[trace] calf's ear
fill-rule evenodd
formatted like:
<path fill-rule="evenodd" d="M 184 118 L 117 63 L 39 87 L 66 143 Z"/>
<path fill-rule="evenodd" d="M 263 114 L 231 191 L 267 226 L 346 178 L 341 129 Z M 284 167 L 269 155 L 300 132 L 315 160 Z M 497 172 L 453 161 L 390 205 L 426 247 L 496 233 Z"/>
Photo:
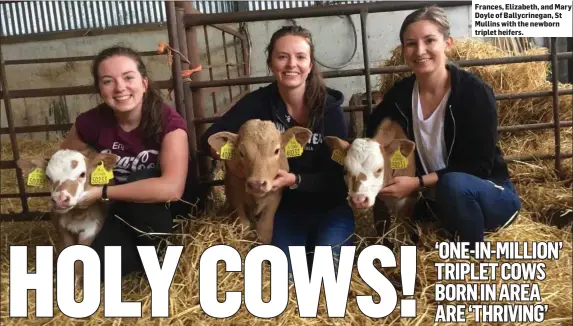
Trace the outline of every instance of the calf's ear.
<path fill-rule="evenodd" d="M 395 139 L 396 135 L 396 128 L 400 128 L 398 124 L 389 118 L 385 118 L 378 126 L 375 134 L 373 140 L 377 142 L 384 148 L 388 147 L 393 140 Z"/>
<path fill-rule="evenodd" d="M 225 144 L 230 143 L 234 147 L 236 144 L 236 142 L 238 135 L 234 133 L 225 131 L 224 131 L 213 134 L 208 139 L 208 141 L 209 145 L 218 153 L 220 153 L 221 149 Z"/>
<path fill-rule="evenodd" d="M 307 128 L 295 126 L 288 129 L 281 134 L 281 146 L 285 146 L 292 137 L 294 136 L 297 142 L 303 147 L 309 142 L 312 135 L 312 132 Z"/>
<path fill-rule="evenodd" d="M 20 158 L 20 159 L 16 161 L 16 165 L 21 169 L 24 179 L 27 179 L 29 174 L 36 168 L 45 169 L 47 165 L 48 161 L 46 159 L 34 157 L 35 158 Z"/>
<path fill-rule="evenodd" d="M 387 155 L 391 155 L 393 153 L 398 149 L 400 149 L 400 151 L 404 157 L 407 157 L 414 152 L 415 148 L 415 144 L 414 142 L 407 139 L 394 139 L 387 145 L 389 146 L 384 147 L 383 150 Z"/>
<path fill-rule="evenodd" d="M 116 155 L 111 153 L 98 153 L 96 154 L 90 155 L 89 162 L 89 166 L 90 168 L 94 168 L 101 162 L 103 162 L 103 165 L 106 170 L 111 171 L 114 167 L 116 163 L 119 158 L 120 157 Z"/>
<path fill-rule="evenodd" d="M 325 137 L 324 138 L 325 142 L 330 149 L 333 150 L 339 150 L 345 153 L 347 152 L 350 147 L 350 143 L 335 136 L 327 136 Z"/>

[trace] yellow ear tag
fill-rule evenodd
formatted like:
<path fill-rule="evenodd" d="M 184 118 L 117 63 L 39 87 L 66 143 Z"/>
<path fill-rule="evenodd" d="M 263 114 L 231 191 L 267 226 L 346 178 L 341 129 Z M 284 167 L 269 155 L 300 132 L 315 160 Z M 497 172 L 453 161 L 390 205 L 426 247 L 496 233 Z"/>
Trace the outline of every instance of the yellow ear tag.
<path fill-rule="evenodd" d="M 338 149 L 334 149 L 332 153 L 331 159 L 340 164 L 340 165 L 344 165 L 344 161 L 345 155 L 342 151 Z"/>
<path fill-rule="evenodd" d="M 293 135 L 291 139 L 288 142 L 285 147 L 286 153 L 286 157 L 288 158 L 301 156 L 303 152 L 303 148 L 296 140 L 295 136 Z"/>
<path fill-rule="evenodd" d="M 226 144 L 221 147 L 220 157 L 224 160 L 230 160 L 233 158 L 234 154 L 234 144 L 230 142 L 227 142 Z"/>
<path fill-rule="evenodd" d="M 391 158 L 391 168 L 394 169 L 405 169 L 408 165 L 408 160 L 401 152 L 399 147 L 392 155 Z"/>
<path fill-rule="evenodd" d="M 91 184 L 94 185 L 102 185 L 107 184 L 114 178 L 113 171 L 111 170 L 106 170 L 102 161 L 98 165 L 92 173 L 91 176 Z"/>
<path fill-rule="evenodd" d="M 29 174 L 27 180 L 27 186 L 42 187 L 46 185 L 47 185 L 47 178 L 43 169 L 37 167 L 30 173 Z"/>

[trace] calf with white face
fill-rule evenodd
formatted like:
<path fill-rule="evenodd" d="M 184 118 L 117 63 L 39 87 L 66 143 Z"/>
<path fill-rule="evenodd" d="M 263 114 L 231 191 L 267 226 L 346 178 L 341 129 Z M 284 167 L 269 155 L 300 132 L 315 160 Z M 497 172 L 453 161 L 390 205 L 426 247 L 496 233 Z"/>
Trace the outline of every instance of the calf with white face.
<path fill-rule="evenodd" d="M 410 217 L 413 210 L 416 198 L 414 194 L 404 198 L 398 198 L 379 195 L 381 189 L 391 183 L 392 178 L 399 176 L 415 176 L 415 160 L 414 155 L 415 143 L 409 140 L 399 125 L 389 119 L 385 119 L 379 126 L 376 135 L 372 138 L 358 138 L 349 143 L 336 137 L 325 137 L 325 141 L 333 152 L 333 158 L 344 166 L 344 177 L 348 190 L 348 200 L 351 207 L 357 210 L 367 209 L 374 206 L 377 197 L 384 201 L 387 207 L 397 220 L 403 220 Z"/>
<path fill-rule="evenodd" d="M 92 174 L 97 168 L 97 173 L 106 170 L 111 171 L 119 157 L 114 154 L 89 152 L 82 153 L 78 151 L 64 149 L 56 151 L 48 161 L 42 158 L 22 158 L 16 163 L 22 171 L 25 180 L 33 173 L 36 180 L 41 180 L 50 187 L 51 197 L 50 216 L 61 238 L 61 244 L 60 251 L 68 246 L 77 244 L 90 245 L 101 228 L 107 213 L 107 205 L 103 203 L 97 203 L 86 208 L 81 208 L 77 206 L 85 191 L 93 187 L 90 183 Z M 104 183 L 111 181 L 107 179 Z"/>

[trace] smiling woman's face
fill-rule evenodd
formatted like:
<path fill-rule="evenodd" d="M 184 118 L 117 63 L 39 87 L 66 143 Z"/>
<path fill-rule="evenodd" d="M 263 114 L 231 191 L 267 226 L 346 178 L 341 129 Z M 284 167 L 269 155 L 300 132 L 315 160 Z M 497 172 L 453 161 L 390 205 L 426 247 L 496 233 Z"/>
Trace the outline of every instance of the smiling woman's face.
<path fill-rule="evenodd" d="M 311 54 L 311 48 L 309 43 L 304 37 L 293 35 L 286 35 L 276 40 L 271 57 L 270 69 L 274 75 L 279 85 L 290 88 L 296 88 L 302 85 L 304 87 L 307 78 L 312 69 Z"/>
<path fill-rule="evenodd" d="M 445 66 L 447 60 L 446 51 L 450 49 L 453 41 L 450 37 L 445 37 L 436 24 L 428 20 L 422 20 L 410 24 L 404 32 L 403 38 L 404 40 L 403 53 L 406 64 L 412 69 L 414 73 L 420 75 L 430 73 L 441 67 Z"/>
<path fill-rule="evenodd" d="M 126 56 L 115 55 L 102 61 L 98 68 L 100 94 L 107 105 L 109 105 L 114 111 L 125 112 L 142 109 L 143 96 L 148 87 L 148 79 L 143 77 L 138 69 L 136 61 Z"/>

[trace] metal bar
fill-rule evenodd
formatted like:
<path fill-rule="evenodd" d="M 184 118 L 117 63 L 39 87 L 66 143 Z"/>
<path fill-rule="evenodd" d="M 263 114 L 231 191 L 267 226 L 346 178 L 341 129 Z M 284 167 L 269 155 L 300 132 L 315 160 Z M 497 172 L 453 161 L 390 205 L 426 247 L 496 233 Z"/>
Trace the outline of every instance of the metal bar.
<path fill-rule="evenodd" d="M 190 62 L 190 70 L 200 65 L 200 50 L 197 37 L 197 27 L 191 27 L 186 29 L 186 33 L 188 53 L 188 57 Z M 204 107 L 203 94 L 201 89 L 191 89 L 192 106 L 194 117 L 198 117 L 200 118 L 205 116 L 205 111 Z M 209 15 L 197 14 L 193 14 L 193 3 L 188 1 L 184 2 L 183 1 L 184 15 L 182 23 L 184 22 L 184 18 L 190 15 L 193 16 L 207 16 Z M 190 121 L 189 124 L 194 125 L 196 129 L 195 131 L 194 140 L 197 145 L 201 136 L 206 130 L 206 125 L 196 125 Z M 208 171 L 209 161 L 205 158 L 198 159 L 199 175 L 205 175 Z M 194 80 L 200 81 L 202 75 L 198 73 L 192 76 L 193 81 Z"/>
<path fill-rule="evenodd" d="M 17 166 L 14 160 L 4 160 L 0 161 L 0 169 L 15 169 Z"/>
<path fill-rule="evenodd" d="M 355 14 L 359 14 L 363 9 L 367 9 L 370 13 L 409 10 L 414 10 L 429 4 L 436 4 L 444 8 L 471 5 L 472 1 L 438 1 L 434 2 L 416 1 L 409 2 L 395 1 L 379 1 L 375 2 L 343 5 L 306 7 L 257 11 L 224 13 L 201 15 L 187 14 L 184 18 L 185 28 L 208 24 L 220 24 L 242 22 L 249 22 L 288 19 L 297 19 L 317 17 L 334 16 Z"/>
<path fill-rule="evenodd" d="M 222 36 L 223 48 L 225 62 L 227 63 L 225 66 L 226 71 L 227 79 L 231 79 L 230 75 L 230 71 L 228 63 L 228 53 L 225 34 L 226 33 L 222 32 Z M 231 103 L 233 99 L 232 90 L 232 86 L 229 86 L 228 88 L 230 99 Z"/>
<path fill-rule="evenodd" d="M 52 195 L 48 192 L 33 192 L 31 193 L 27 193 L 27 196 L 30 197 L 44 197 Z M 6 193 L 8 194 L 0 194 L 0 198 L 16 198 L 20 197 L 20 194 L 10 193 Z"/>
<path fill-rule="evenodd" d="M 496 100 L 504 100 L 523 99 L 541 97 L 549 96 L 553 95 L 553 91 L 539 91 L 537 92 L 530 92 L 510 94 L 505 94 L 497 95 L 495 96 Z M 569 95 L 573 94 L 573 89 L 562 89 L 558 91 L 558 96 L 565 95 Z"/>
<path fill-rule="evenodd" d="M 208 25 L 219 30 L 240 38 L 242 40 L 246 41 L 246 37 L 238 31 L 235 30 L 225 25 L 218 24 L 214 23 L 215 24 L 202 24 L 203 26 Z M 186 16 L 191 15 L 206 15 L 203 13 L 199 10 L 192 8 L 190 8 L 187 13 Z M 187 29 L 191 26 L 186 26 L 184 23 L 184 29 Z M 210 14 L 207 15 L 217 15 L 212 13 Z M 184 16 L 182 20 L 185 20 Z"/>
<path fill-rule="evenodd" d="M 23 133 L 43 132 L 54 131 L 68 131 L 73 124 L 69 122 L 69 124 L 44 125 L 37 125 L 29 126 L 15 127 L 14 129 L 16 134 Z M 5 127 L 0 129 L 0 134 L 6 134 L 10 133 L 9 128 Z"/>
<path fill-rule="evenodd" d="M 166 6 L 167 26 L 169 42 L 174 49 L 180 51 L 178 32 L 179 32 L 176 26 L 176 18 L 175 3 L 171 1 L 167 1 L 164 5 Z M 186 119 L 186 115 L 183 97 L 183 83 L 182 78 L 173 78 L 174 100 L 177 112 L 181 115 L 183 119 Z M 181 76 L 182 70 L 181 65 L 183 59 L 178 52 L 173 54 L 172 70 L 172 74 L 174 77 Z"/>
<path fill-rule="evenodd" d="M 536 130 L 551 129 L 555 128 L 555 123 L 538 123 L 534 124 L 527 124 L 519 125 L 503 126 L 498 128 L 498 132 L 514 132 L 532 130 Z M 559 123 L 558 128 L 562 128 L 569 127 L 573 126 L 573 121 L 563 121 Z"/>
<path fill-rule="evenodd" d="M 363 124 L 367 125 L 368 118 L 369 118 L 372 112 L 372 92 L 370 75 L 369 53 L 368 48 L 367 25 L 368 9 L 364 9 L 360 12 L 361 30 L 363 52 L 364 76 L 365 80 L 366 90 L 367 103 L 366 108 L 363 112 Z"/>
<path fill-rule="evenodd" d="M 11 222 L 18 221 L 16 222 L 25 221 L 36 221 L 49 220 L 50 216 L 48 212 L 29 212 L 26 214 L 22 213 L 4 214 L 0 214 L 0 221 L 3 222 Z"/>
<path fill-rule="evenodd" d="M 555 163 L 555 168 L 560 179 L 564 179 L 564 176 L 561 165 L 560 151 L 560 142 L 559 117 L 558 80 L 558 63 L 556 53 L 557 55 L 557 40 L 555 36 L 550 39 L 551 45 L 551 65 L 552 85 L 553 97 L 552 95 L 553 104 L 554 126 L 555 148 L 555 154 L 556 158 Z"/>
<path fill-rule="evenodd" d="M 189 174 L 192 180 L 197 174 L 196 153 L 197 149 L 196 140 L 196 128 L 193 122 L 195 117 L 192 104 L 191 89 L 188 87 L 184 87 L 183 95 L 184 99 L 186 116 L 186 123 L 188 130 L 187 136 L 188 138 L 189 154 L 191 162 L 190 171 L 188 171 L 188 176 Z M 176 2 L 176 22 L 177 30 L 182 32 L 178 34 L 179 39 L 180 51 L 185 57 L 189 58 L 188 53 L 187 35 L 186 34 L 183 25 L 184 10 L 182 2 Z M 186 62 L 182 62 L 182 69 L 190 69 L 190 65 Z M 181 75 L 173 77 L 176 78 L 182 79 Z M 191 79 L 190 75 L 187 79 Z"/>
<path fill-rule="evenodd" d="M 237 69 L 237 76 L 240 77 L 241 75 L 241 68 L 240 64 L 242 64 L 239 62 L 238 45 L 237 38 L 235 37 L 233 37 L 233 45 L 235 56 L 235 61 Z M 241 91 L 240 88 L 239 90 Z"/>
<path fill-rule="evenodd" d="M 242 61 L 244 72 L 243 70 L 244 76 L 250 77 L 250 53 L 249 55 L 250 44 L 248 39 L 245 35 L 245 40 L 241 40 L 241 44 L 242 56 L 243 57 Z M 250 91 L 250 85 L 245 85 L 245 91 Z M 246 35 L 248 35 L 247 34 L 244 28 L 242 28 L 240 32 Z"/>
<path fill-rule="evenodd" d="M 9 60 L 5 61 L 5 65 L 33 64 L 52 63 L 64 62 L 87 61 L 91 61 L 95 59 L 95 55 L 90 56 L 85 56 L 67 57 L 47 58 L 29 59 L 13 60 Z M 158 54 L 157 51 L 147 51 L 138 53 L 143 57 L 152 56 L 160 56 L 166 54 Z"/>
<path fill-rule="evenodd" d="M 72 95 L 91 94 L 95 91 L 92 86 L 75 86 L 71 87 L 12 90 L 11 93 L 11 99 L 22 98 L 32 98 L 65 95 Z M 207 81 L 191 81 L 187 83 L 191 88 L 221 87 L 232 85 L 239 85 L 262 84 L 274 81 L 274 77 L 270 76 L 263 77 L 253 77 L 230 79 Z M 483 59 L 475 60 L 455 61 L 454 63 L 462 67 L 526 62 L 537 61 L 546 61 L 551 59 L 551 55 L 537 55 L 535 56 L 525 56 L 509 58 Z M 323 79 L 333 78 L 359 76 L 363 75 L 363 69 L 350 69 L 348 70 L 333 71 L 323 72 Z M 410 71 L 406 66 L 375 68 L 370 69 L 370 74 L 379 74 Z M 506 94 L 495 97 L 499 100 L 504 99 L 525 98 L 551 95 L 552 91 L 521 93 L 530 95 L 527 97 L 515 97 Z M 156 86 L 161 89 L 166 89 L 170 88 L 172 84 L 171 80 L 155 81 Z M 558 59 L 569 59 L 573 58 L 573 52 L 558 53 Z M 572 94 L 570 90 L 561 89 L 558 94 L 563 95 Z M 249 75 L 248 70 L 248 60 L 245 64 L 246 75 Z M 4 93 L 0 90 L 0 99 Z"/>
<path fill-rule="evenodd" d="M 20 158 L 18 145 L 15 130 L 14 120 L 11 102 L 11 95 L 9 90 L 3 56 L 2 46 L 0 43 L 0 69 L 1 83 L 0 88 L 2 88 L 3 97 L 4 101 L 6 117 L 9 130 L 13 161 L 16 161 Z M 23 213 L 29 213 L 29 208 L 26 195 L 24 179 L 21 173 L 16 169 L 16 175 L 19 192 L 18 198 L 20 196 Z"/>
<path fill-rule="evenodd" d="M 461 67 L 484 66 L 490 65 L 507 64 L 519 63 L 537 61 L 547 61 L 551 59 L 551 55 L 536 55 L 534 56 L 506 57 L 502 58 L 467 60 L 453 61 L 453 63 Z M 224 79 L 211 81 L 190 82 L 188 87 L 195 88 L 201 88 L 213 86 L 222 86 L 270 83 L 274 81 L 274 76 L 266 76 L 264 77 L 259 77 L 239 78 L 227 80 Z M 332 78 L 364 76 L 364 69 L 347 69 L 345 70 L 339 70 L 323 72 L 322 74 L 324 79 Z M 399 66 L 374 68 L 370 68 L 370 74 L 388 74 L 402 72 L 408 72 L 412 70 L 403 64 Z M 562 59 L 566 59 L 573 58 L 573 52 L 568 52 L 564 53 L 560 53 Z"/>
<path fill-rule="evenodd" d="M 66 95 L 71 95 L 94 94 L 95 90 L 93 86 L 84 86 L 73 86 L 69 87 L 49 88 L 23 89 L 14 90 L 10 92 L 11 99 L 22 98 L 34 98 L 55 96 Z M 160 89 L 168 89 L 172 87 L 172 80 L 164 80 L 162 81 L 158 81 L 152 82 L 156 87 Z M 0 98 L 4 98 L 4 92 L 0 90 Z"/>
<path fill-rule="evenodd" d="M 204 36 L 206 49 L 207 59 L 209 67 L 209 72 L 210 80 L 213 80 L 213 69 L 211 56 L 210 51 L 209 40 L 207 28 L 207 25 L 204 25 Z M 216 97 L 214 92 L 211 93 L 211 94 L 214 113 L 216 114 L 217 112 L 217 108 Z"/>
<path fill-rule="evenodd" d="M 209 25 L 221 31 L 222 32 L 227 33 L 234 36 L 239 38 L 242 40 L 246 40 L 245 36 L 243 35 L 239 32 L 231 28 L 224 25 L 212 24 L 213 25 Z"/>
<path fill-rule="evenodd" d="M 238 96 L 219 112 L 215 115 L 210 117 L 206 117 L 198 118 L 194 119 L 193 122 L 195 124 L 210 123 L 215 121 L 219 119 L 220 116 L 224 114 L 243 97 L 250 92 L 246 90 L 242 92 L 238 95 Z"/>
<path fill-rule="evenodd" d="M 517 161 L 524 162 L 540 160 L 547 160 L 556 159 L 556 155 L 554 154 L 529 154 L 531 155 L 515 156 L 506 156 L 505 161 L 509 163 L 514 162 L 519 162 Z M 559 159 L 568 159 L 573 157 L 573 153 L 565 153 L 559 155 Z"/>

